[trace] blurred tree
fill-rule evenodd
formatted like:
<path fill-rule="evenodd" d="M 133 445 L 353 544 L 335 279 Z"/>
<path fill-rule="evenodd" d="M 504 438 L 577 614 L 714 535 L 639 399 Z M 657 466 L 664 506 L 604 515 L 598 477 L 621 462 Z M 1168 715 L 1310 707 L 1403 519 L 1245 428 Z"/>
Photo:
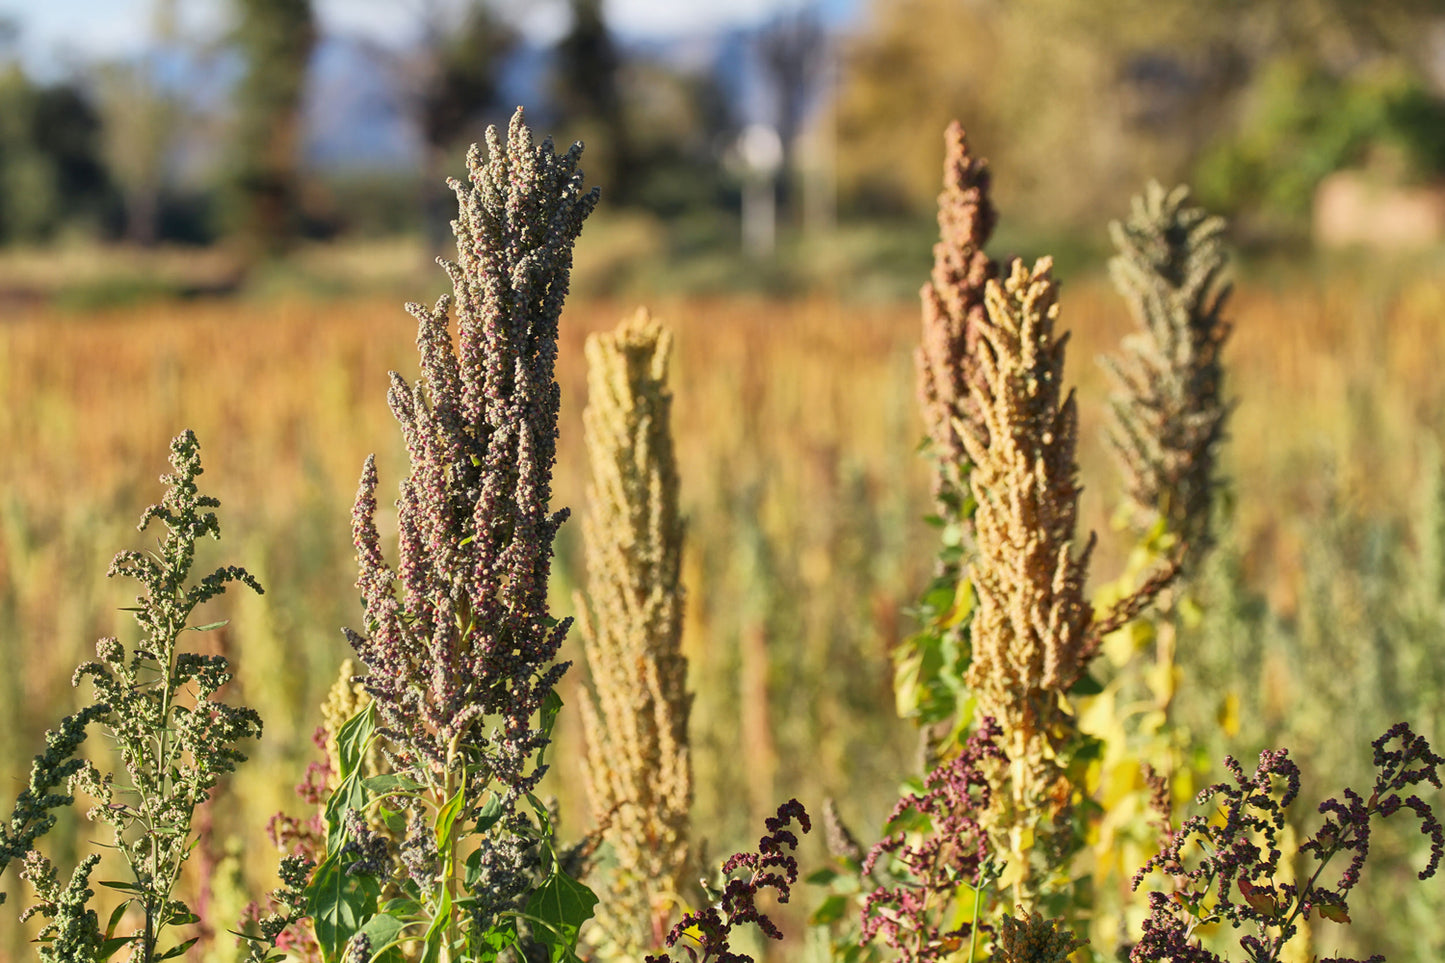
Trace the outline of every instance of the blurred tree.
<path fill-rule="evenodd" d="M 782 14 L 763 29 L 758 39 L 758 53 L 773 96 L 775 126 L 783 148 L 782 178 L 779 184 L 779 208 L 786 219 L 795 209 L 796 180 L 800 175 L 797 162 L 798 141 L 806 111 L 819 92 L 819 84 L 826 66 L 829 40 L 813 4 Z"/>
<path fill-rule="evenodd" d="M 151 51 L 137 62 L 105 64 L 98 69 L 95 87 L 104 124 L 105 156 L 124 197 L 126 238 L 133 243 L 150 246 L 158 239 L 161 195 L 173 136 L 182 109 L 176 97 L 156 83 L 157 59 L 172 52 L 176 39 L 176 0 L 156 0 L 153 12 L 153 43 Z"/>
<path fill-rule="evenodd" d="M 572 25 L 556 46 L 552 88 L 553 98 L 562 128 L 568 131 L 568 137 L 586 141 L 593 168 L 610 204 L 627 204 L 634 196 L 635 160 L 618 77 L 623 60 L 605 21 L 602 0 L 569 0 Z"/>
<path fill-rule="evenodd" d="M 422 57 L 414 72 L 413 86 L 418 122 L 427 154 L 423 204 L 427 237 L 431 245 L 439 248 L 452 237 L 448 227 L 456 203 L 443 183 L 449 171 L 461 169 L 462 158 L 458 152 L 468 142 L 482 139 L 472 127 L 498 108 L 501 70 L 518 40 L 517 32 L 498 15 L 487 0 L 468 0 L 459 7 L 430 0 L 424 6 Z"/>
<path fill-rule="evenodd" d="M 0 66 L 0 240 L 35 242 L 53 239 L 62 229 L 101 234 L 112 229 L 116 205 L 111 179 L 101 157 L 101 124 L 95 111 L 75 84 L 64 83 L 46 86 L 33 85 L 16 63 Z"/>
<path fill-rule="evenodd" d="M 1268 66 L 1280 57 L 1301 58 L 1331 77 L 1346 77 L 1382 60 L 1411 64 L 1417 75 L 1430 55 L 1427 28 L 1445 13 L 1435 0 L 1137 0 L 874 0 L 868 25 L 848 48 L 837 110 L 840 190 L 857 207 L 922 214 L 931 208 L 943 127 L 955 116 L 964 123 L 972 141 L 1000 173 L 995 189 L 1008 224 L 1020 219 L 1091 226 L 1148 176 L 1181 179 L 1201 151 L 1235 135 L 1256 85 L 1267 82 Z"/>
<path fill-rule="evenodd" d="M 1231 136 L 1204 153 L 1196 171 L 1201 195 L 1221 207 L 1253 209 L 1255 216 L 1303 223 L 1310 211 L 1316 188 L 1328 174 L 1346 167 L 1367 167 L 1382 180 L 1398 183 L 1429 180 L 1445 175 L 1445 100 L 1430 91 L 1401 61 L 1381 63 L 1338 77 L 1301 55 L 1282 55 L 1268 64 L 1251 87 Z"/>
<path fill-rule="evenodd" d="M 283 251 L 296 236 L 301 226 L 299 155 L 302 105 L 310 58 L 318 37 L 311 0 L 235 0 L 238 20 L 232 39 L 245 59 L 246 71 L 236 90 L 238 115 L 233 152 L 234 166 L 232 172 L 233 224 L 248 258 L 273 256 Z"/>

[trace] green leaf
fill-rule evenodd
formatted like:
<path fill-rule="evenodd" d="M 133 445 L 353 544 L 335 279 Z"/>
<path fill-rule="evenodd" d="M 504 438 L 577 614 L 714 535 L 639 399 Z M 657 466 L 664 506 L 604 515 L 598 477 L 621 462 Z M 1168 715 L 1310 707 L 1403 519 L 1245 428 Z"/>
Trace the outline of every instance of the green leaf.
<path fill-rule="evenodd" d="M 451 894 L 448 886 L 443 886 L 438 908 L 424 937 L 424 951 L 421 963 L 436 963 L 441 957 L 441 951 L 451 922 L 452 912 Z"/>
<path fill-rule="evenodd" d="M 828 925 L 846 916 L 848 912 L 848 900 L 845 896 L 835 894 L 826 898 L 815 911 L 810 918 L 810 925 Z"/>
<path fill-rule="evenodd" d="M 438 812 L 436 826 L 436 838 L 439 851 L 446 853 L 450 848 L 449 844 L 454 824 L 464 804 L 465 790 L 465 781 L 463 785 L 459 787 L 452 797 L 446 802 Z"/>
<path fill-rule="evenodd" d="M 526 915 L 544 924 L 535 934 L 538 940 L 548 946 L 552 963 L 574 957 L 580 926 L 592 917 L 598 898 L 587 886 L 573 879 L 559 869 L 555 869 L 546 881 L 533 892 L 526 905 Z"/>
<path fill-rule="evenodd" d="M 214 630 L 226 626 L 230 620 L 226 619 L 199 626 L 188 626 L 185 630 L 200 632 L 204 632 Z"/>
<path fill-rule="evenodd" d="M 337 735 L 337 742 L 340 759 L 340 771 L 338 775 L 344 779 L 358 769 L 374 733 L 374 702 L 368 702 L 367 706 L 358 712 L 342 726 Z"/>
<path fill-rule="evenodd" d="M 372 947 L 372 963 L 406 963 L 406 959 L 400 950 L 401 936 L 407 925 L 403 918 L 409 913 L 395 913 L 394 907 L 403 900 L 391 900 L 384 911 L 372 917 L 358 932 L 365 933 L 370 939 Z"/>
<path fill-rule="evenodd" d="M 98 949 L 96 959 L 101 963 L 110 959 L 117 951 L 136 940 L 136 936 L 108 938 L 103 941 Z"/>
<path fill-rule="evenodd" d="M 408 794 L 422 791 L 426 788 L 423 784 L 402 775 L 388 773 L 370 777 L 361 781 L 361 785 L 373 798 L 378 796 Z"/>
<path fill-rule="evenodd" d="M 312 919 L 318 942 L 327 963 L 335 963 L 354 933 L 375 914 L 380 890 L 378 880 L 363 876 L 348 877 L 341 866 L 339 856 L 328 856 L 317 868 L 305 892 L 307 913 Z"/>
<path fill-rule="evenodd" d="M 115 930 L 132 901 L 126 900 L 120 903 L 113 911 L 106 926 L 105 933 L 106 938 L 109 939 L 114 936 Z"/>
<path fill-rule="evenodd" d="M 146 891 L 135 883 L 131 882 L 111 881 L 99 881 L 99 885 L 116 890 L 144 895 Z"/>
<path fill-rule="evenodd" d="M 835 870 L 828 868 L 823 868 L 810 873 L 805 878 L 805 882 L 814 885 L 827 885 L 833 882 L 839 875 Z"/>
<path fill-rule="evenodd" d="M 515 916 L 508 915 L 497 917 L 491 928 L 480 936 L 482 952 L 478 956 L 478 960 L 493 960 L 517 942 L 518 936 Z"/>
<path fill-rule="evenodd" d="M 499 821 L 502 815 L 502 803 L 500 797 L 493 792 L 489 797 L 476 821 L 476 833 L 481 834 L 486 832 Z"/>
<path fill-rule="evenodd" d="M 327 858 L 338 858 L 344 841 L 343 818 L 345 812 L 352 809 L 359 810 L 365 807 L 368 798 L 356 772 L 352 772 L 336 788 L 327 802 L 325 813 L 327 825 Z"/>
<path fill-rule="evenodd" d="M 158 962 L 164 960 L 175 958 L 184 954 L 199 940 L 199 936 L 197 936 L 178 944 L 160 955 L 153 958 Z"/>
<path fill-rule="evenodd" d="M 1092 696 L 1100 694 L 1104 691 L 1103 685 L 1091 675 L 1085 674 L 1079 679 L 1069 691 L 1069 695 L 1086 696 Z"/>

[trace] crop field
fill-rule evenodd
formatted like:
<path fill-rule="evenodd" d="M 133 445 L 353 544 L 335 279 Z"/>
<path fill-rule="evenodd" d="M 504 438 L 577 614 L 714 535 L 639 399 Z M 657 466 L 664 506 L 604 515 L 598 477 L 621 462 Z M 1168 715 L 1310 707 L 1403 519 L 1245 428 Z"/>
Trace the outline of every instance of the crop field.
<path fill-rule="evenodd" d="M 405 453 L 385 400 L 387 370 L 415 377 L 415 323 L 390 299 L 150 303 L 82 315 L 13 309 L 0 327 L 0 492 L 0 773 L 16 787 L 46 728 L 78 699 L 69 677 L 102 635 L 121 634 L 130 587 L 103 577 L 112 553 L 148 544 L 132 527 L 142 507 L 158 498 L 166 440 L 186 426 L 200 437 L 206 489 L 221 500 L 222 545 L 201 555 L 241 563 L 264 584 L 266 595 L 233 594 L 209 606 L 203 621 L 231 620 L 204 643 L 237 664 L 236 692 L 265 719 L 265 735 L 205 811 L 205 887 L 193 873 L 182 885 L 231 915 L 272 882 L 277 853 L 256 842 L 272 812 L 305 810 L 291 790 L 316 752 L 309 738 L 347 648 L 339 628 L 361 624 L 348 516 L 363 458 L 376 451 L 383 507 L 406 470 Z M 695 794 L 691 823 L 712 858 L 744 846 L 777 801 L 793 795 L 813 809 L 832 796 L 849 825 L 876 835 L 905 778 L 917 772 L 917 728 L 896 716 L 890 652 L 917 628 L 912 606 L 933 573 L 937 534 L 923 519 L 933 511 L 915 396 L 916 305 L 718 299 L 649 305 L 675 335 L 673 426 L 685 528 L 683 651 L 689 661 Z M 1236 327 L 1225 354 L 1226 395 L 1235 405 L 1222 455 L 1229 505 L 1205 618 L 1180 632 L 1178 706 L 1209 756 L 1289 744 L 1315 788 L 1330 792 L 1368 772 L 1367 743 L 1405 707 L 1418 732 L 1442 735 L 1439 692 L 1445 588 L 1445 492 L 1440 419 L 1445 407 L 1445 283 L 1427 273 L 1382 274 L 1352 265 L 1336 272 L 1243 278 L 1226 314 Z M 1111 520 L 1119 489 L 1100 439 L 1106 385 L 1094 357 L 1114 350 L 1131 321 L 1104 277 L 1064 278 L 1059 327 L 1071 331 L 1065 379 L 1079 391 L 1082 527 L 1099 532 L 1095 582 L 1116 577 L 1131 543 Z M 566 616 L 583 581 L 580 536 L 587 470 L 580 415 L 587 393 L 582 341 L 632 312 L 634 305 L 590 301 L 563 311 L 558 376 L 563 396 L 554 503 L 574 510 L 560 537 L 551 590 L 554 612 Z M 1386 869 L 1352 932 L 1405 955 L 1440 946 L 1440 894 Z M 563 836 L 591 828 L 578 780 L 582 743 L 576 714 L 564 711 L 546 792 L 560 798 Z M 0 929 L 0 958 L 28 959 L 22 932 L 8 918 Z M 71 852 L 90 832 L 70 814 L 55 833 Z M 560 689 L 571 706 L 585 669 L 575 664 Z M 790 918 L 796 927 L 817 897 L 806 891 Z M 805 861 L 822 866 L 828 857 L 810 840 Z M 222 938 L 200 958 L 226 959 Z M 562 657 L 578 658 L 574 630 Z"/>

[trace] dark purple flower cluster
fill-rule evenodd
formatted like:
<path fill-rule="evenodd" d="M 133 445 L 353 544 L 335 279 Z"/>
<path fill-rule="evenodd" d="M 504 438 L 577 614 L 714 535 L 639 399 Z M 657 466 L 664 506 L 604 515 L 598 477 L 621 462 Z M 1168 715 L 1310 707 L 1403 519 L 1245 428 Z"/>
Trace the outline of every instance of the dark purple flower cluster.
<path fill-rule="evenodd" d="M 962 884 L 981 885 L 989 855 L 987 834 L 976 817 L 988 810 L 992 794 L 990 770 L 1008 763 L 998 741 L 1003 731 L 992 718 L 986 718 L 970 736 L 958 756 L 935 767 L 928 775 L 924 794 L 910 794 L 900 799 L 889 819 L 889 826 L 907 825 L 925 831 L 915 845 L 908 844 L 908 831 L 898 831 L 875 844 L 863 865 L 863 874 L 870 874 L 885 855 L 892 857 L 903 879 L 897 886 L 878 888 L 866 896 L 862 914 L 861 942 L 866 944 L 880 937 L 906 963 L 948 958 L 955 954 L 960 942 L 971 935 L 971 924 L 945 929 L 945 922 L 955 918 L 951 903 Z"/>
<path fill-rule="evenodd" d="M 474 147 L 468 158 L 471 186 L 451 182 L 459 201 L 457 262 L 442 262 L 455 288 L 432 309 L 407 305 L 419 322 L 420 377 L 413 386 L 392 372 L 389 402 L 405 436 L 411 469 L 399 492 L 399 560 L 394 571 L 383 558 L 376 518 L 377 473 L 373 457 L 365 465 L 353 515 L 367 634 L 346 633 L 369 672 L 365 680 L 396 767 L 428 782 L 467 767 L 485 778 L 468 778 L 468 798 L 476 798 L 494 778 L 508 806 L 535 786 L 544 771 L 535 761 L 549 737 L 532 722 L 567 665 L 553 662 L 570 620 L 559 622 L 549 615 L 546 595 L 555 535 L 567 512 L 549 509 L 560 397 L 554 375 L 560 310 L 568 288 L 573 244 L 598 195 L 583 192 L 578 145 L 559 157 L 548 140 L 537 147 L 518 110 L 502 146 L 494 129 L 487 132 L 487 159 Z M 456 305 L 459 340 L 453 343 L 449 312 Z"/>
<path fill-rule="evenodd" d="M 1234 758 L 1225 761 L 1237 785 L 1217 784 L 1199 793 L 1198 803 L 1222 802 L 1222 824 L 1195 815 L 1165 837 L 1165 846 L 1134 876 L 1136 889 L 1154 868 L 1174 878 L 1174 893 L 1150 892 L 1150 910 L 1142 938 L 1130 955 L 1135 963 L 1169 960 L 1190 963 L 1212 963 L 1220 958 L 1200 947 L 1191 935 L 1197 925 L 1223 920 L 1238 928 L 1251 923 L 1256 932 L 1240 937 L 1240 946 L 1254 963 L 1277 960 L 1283 946 L 1298 932 L 1298 920 L 1316 914 L 1333 922 L 1350 923 L 1348 900 L 1368 855 L 1372 816 L 1387 818 L 1404 809 L 1414 813 L 1431 842 L 1431 856 L 1419 879 L 1435 875 L 1445 851 L 1445 832 L 1431 807 L 1415 794 L 1402 798 L 1400 792 L 1423 781 L 1441 787 L 1439 771 L 1445 760 L 1433 752 L 1427 741 L 1401 722 L 1373 742 L 1376 783 L 1369 799 L 1347 787 L 1343 802 L 1332 797 L 1318 807 L 1326 822 L 1298 851 L 1312 854 L 1318 865 L 1302 886 L 1275 880 L 1281 857 L 1277 836 L 1285 825 L 1285 811 L 1299 793 L 1299 771 L 1284 749 L 1263 753 L 1254 776 L 1246 778 Z M 1352 855 L 1333 889 L 1319 882 L 1327 863 L 1342 851 Z"/>
<path fill-rule="evenodd" d="M 731 931 L 741 924 L 752 923 L 770 938 L 780 941 L 784 936 L 775 923 L 756 905 L 759 895 L 769 889 L 774 890 L 778 903 L 788 903 L 792 885 L 797 881 L 799 869 L 794 853 L 799 843 L 798 836 L 786 827 L 795 819 L 803 833 L 811 831 L 811 821 L 803 805 L 794 798 L 778 807 L 777 815 L 766 820 L 767 834 L 760 838 L 757 851 L 734 854 L 722 867 L 723 877 L 729 877 L 717 899 L 704 909 L 686 915 L 671 929 L 666 941 L 671 949 L 687 934 L 697 940 L 700 950 L 688 945 L 683 945 L 692 963 L 754 963 L 750 956 L 733 952 L 730 945 Z M 672 963 L 668 954 L 646 956 L 646 963 Z M 746 876 L 730 877 L 739 870 L 748 871 Z M 686 931 L 696 929 L 696 936 Z"/>

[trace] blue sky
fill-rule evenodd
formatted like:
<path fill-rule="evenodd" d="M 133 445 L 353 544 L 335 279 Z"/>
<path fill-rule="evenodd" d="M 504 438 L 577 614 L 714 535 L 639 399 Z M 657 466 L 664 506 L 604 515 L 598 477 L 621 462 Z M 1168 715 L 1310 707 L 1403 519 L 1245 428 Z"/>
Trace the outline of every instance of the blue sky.
<path fill-rule="evenodd" d="M 150 36 L 155 0 L 0 0 L 0 15 L 20 25 L 20 53 L 29 68 L 42 74 L 61 72 L 77 62 L 125 57 L 142 49 Z M 607 12 L 614 29 L 631 38 L 656 38 L 756 23 L 777 12 L 800 7 L 802 0 L 607 0 Z M 427 0 L 313 0 L 324 30 L 359 33 L 381 39 L 405 39 L 414 34 Z M 566 25 L 566 0 L 501 0 L 500 4 L 534 40 L 553 40 Z M 196 37 L 216 36 L 225 26 L 229 5 L 225 0 L 174 0 L 183 33 Z M 855 15 L 865 0 L 823 0 L 820 4 L 831 22 L 841 22 Z"/>

